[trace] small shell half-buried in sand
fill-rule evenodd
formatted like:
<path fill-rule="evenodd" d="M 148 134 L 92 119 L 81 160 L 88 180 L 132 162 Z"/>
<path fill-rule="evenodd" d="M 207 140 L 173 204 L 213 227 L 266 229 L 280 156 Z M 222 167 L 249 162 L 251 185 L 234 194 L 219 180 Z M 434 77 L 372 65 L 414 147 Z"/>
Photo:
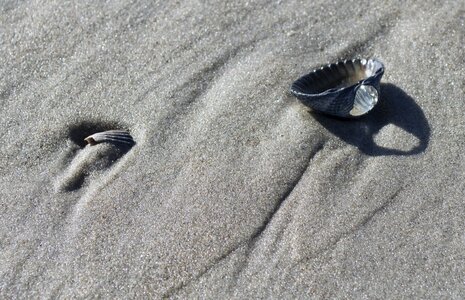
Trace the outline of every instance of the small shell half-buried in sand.
<path fill-rule="evenodd" d="M 94 145 L 105 142 L 116 144 L 122 144 L 130 146 L 134 145 L 135 143 L 132 137 L 129 133 L 129 132 L 122 130 L 107 130 L 109 131 L 100 132 L 93 134 L 89 136 L 84 139 L 89 145 Z"/>

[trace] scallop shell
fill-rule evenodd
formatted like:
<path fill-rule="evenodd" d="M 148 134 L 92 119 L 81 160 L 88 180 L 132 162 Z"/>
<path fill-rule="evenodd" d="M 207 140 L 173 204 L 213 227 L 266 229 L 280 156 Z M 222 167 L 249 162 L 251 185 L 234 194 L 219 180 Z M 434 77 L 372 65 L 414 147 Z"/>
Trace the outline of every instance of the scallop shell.
<path fill-rule="evenodd" d="M 353 117 L 365 114 L 372 109 L 377 102 L 379 93 L 379 84 L 384 71 L 384 66 L 379 60 L 373 59 L 355 59 L 342 61 L 324 66 L 311 72 L 295 81 L 292 85 L 290 90 L 293 95 L 297 97 L 300 101 L 314 109 L 331 115 L 343 117 Z"/>
<path fill-rule="evenodd" d="M 93 134 L 89 136 L 84 139 L 89 145 L 95 145 L 100 143 L 107 142 L 117 144 L 124 144 L 130 146 L 134 145 L 135 143 L 132 137 L 129 133 L 129 132 L 122 130 L 107 130 L 109 131 L 100 132 Z"/>

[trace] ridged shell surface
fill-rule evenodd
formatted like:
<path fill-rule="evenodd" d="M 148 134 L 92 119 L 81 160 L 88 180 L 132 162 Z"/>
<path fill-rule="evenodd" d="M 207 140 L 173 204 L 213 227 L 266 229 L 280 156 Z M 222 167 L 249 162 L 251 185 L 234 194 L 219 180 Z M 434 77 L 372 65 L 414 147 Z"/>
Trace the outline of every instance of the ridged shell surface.
<path fill-rule="evenodd" d="M 129 133 L 129 132 L 122 130 L 107 130 L 109 131 L 100 132 L 93 134 L 89 136 L 84 139 L 89 145 L 94 145 L 100 143 L 107 142 L 117 144 L 124 144 L 130 146 L 134 145 L 135 143 L 132 137 Z"/>

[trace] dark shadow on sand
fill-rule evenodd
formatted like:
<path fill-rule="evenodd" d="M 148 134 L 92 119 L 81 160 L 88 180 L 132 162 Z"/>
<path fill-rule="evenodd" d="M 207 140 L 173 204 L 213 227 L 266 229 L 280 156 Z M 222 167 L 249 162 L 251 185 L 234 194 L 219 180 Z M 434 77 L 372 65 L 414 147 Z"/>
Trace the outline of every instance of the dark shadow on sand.
<path fill-rule="evenodd" d="M 315 112 L 310 112 L 326 129 L 346 142 L 359 148 L 360 151 L 371 156 L 398 155 L 413 155 L 421 153 L 428 147 L 430 136 L 430 128 L 427 120 L 422 110 L 411 97 L 407 95 L 404 91 L 392 84 L 381 84 L 380 89 L 380 100 L 376 107 L 368 114 L 358 119 L 352 119 L 350 120 L 331 117 Z M 383 127 L 392 124 L 402 129 L 416 137 L 419 141 L 418 145 L 407 151 L 404 150 L 382 147 L 376 144 L 374 140 L 374 135 L 380 131 Z"/>

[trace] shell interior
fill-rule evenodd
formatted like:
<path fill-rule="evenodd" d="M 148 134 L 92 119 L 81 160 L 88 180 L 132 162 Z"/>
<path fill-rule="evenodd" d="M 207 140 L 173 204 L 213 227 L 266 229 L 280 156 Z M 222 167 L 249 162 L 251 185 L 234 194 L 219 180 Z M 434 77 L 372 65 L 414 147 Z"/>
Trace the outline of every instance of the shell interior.
<path fill-rule="evenodd" d="M 374 87 L 370 85 L 366 85 L 362 84 L 358 89 L 355 96 L 353 108 L 349 113 L 352 116 L 360 116 L 365 114 L 371 110 L 377 104 L 378 100 L 378 92 Z"/>
<path fill-rule="evenodd" d="M 314 94 L 322 93 L 328 90 L 338 89 L 351 86 L 374 75 L 379 70 L 382 68 L 381 62 L 371 59 L 368 60 L 364 59 L 353 59 L 355 60 L 344 61 L 323 67 L 309 74 L 305 84 L 306 84 L 305 89 L 307 93 Z"/>

